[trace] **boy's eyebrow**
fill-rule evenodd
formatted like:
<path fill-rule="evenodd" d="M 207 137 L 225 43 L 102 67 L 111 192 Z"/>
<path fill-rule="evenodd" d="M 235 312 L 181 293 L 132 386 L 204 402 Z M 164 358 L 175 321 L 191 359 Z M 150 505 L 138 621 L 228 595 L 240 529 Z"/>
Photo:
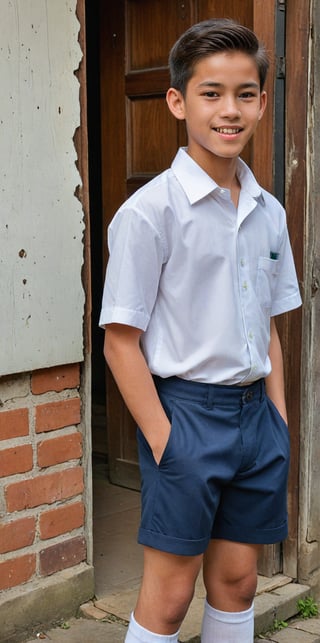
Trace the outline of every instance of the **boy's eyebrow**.
<path fill-rule="evenodd" d="M 207 87 L 222 88 L 224 87 L 223 83 L 220 83 L 212 81 L 204 81 L 199 84 L 199 87 Z M 241 89 L 250 88 L 259 89 L 259 84 L 253 81 L 248 81 L 237 86 L 237 89 Z"/>

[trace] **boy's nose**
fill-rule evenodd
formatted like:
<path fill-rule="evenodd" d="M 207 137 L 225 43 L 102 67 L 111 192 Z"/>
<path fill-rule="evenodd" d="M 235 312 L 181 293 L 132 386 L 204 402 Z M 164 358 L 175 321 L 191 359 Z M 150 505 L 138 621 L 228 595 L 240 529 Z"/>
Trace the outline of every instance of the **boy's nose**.
<path fill-rule="evenodd" d="M 235 118 L 239 117 L 241 113 L 237 102 L 234 98 L 230 97 L 225 99 L 222 105 L 222 115 Z"/>

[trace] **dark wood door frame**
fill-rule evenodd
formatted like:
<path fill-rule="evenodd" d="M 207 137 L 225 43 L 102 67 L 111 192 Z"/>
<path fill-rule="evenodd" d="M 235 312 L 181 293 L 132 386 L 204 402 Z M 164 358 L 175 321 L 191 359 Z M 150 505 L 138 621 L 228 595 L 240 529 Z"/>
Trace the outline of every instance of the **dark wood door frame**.
<path fill-rule="evenodd" d="M 308 97 L 308 54 L 310 27 L 310 0 L 291 0 L 287 4 L 286 21 L 286 124 L 285 203 L 291 240 L 302 296 L 304 292 L 304 243 L 306 212 L 306 187 L 307 183 L 306 168 Z M 286 389 L 291 440 L 291 460 L 288 501 L 289 521 L 289 537 L 284 543 L 284 559 L 283 570 L 285 574 L 297 578 L 299 514 L 300 428 L 301 418 L 301 389 L 302 319 L 302 310 L 301 308 L 284 317 L 281 326 L 281 337 L 285 355 Z"/>

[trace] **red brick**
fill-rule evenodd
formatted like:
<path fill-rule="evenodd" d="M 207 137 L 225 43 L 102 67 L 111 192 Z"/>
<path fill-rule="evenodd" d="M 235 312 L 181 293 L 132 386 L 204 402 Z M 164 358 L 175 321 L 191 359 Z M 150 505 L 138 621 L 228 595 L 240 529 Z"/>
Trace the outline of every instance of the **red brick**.
<path fill-rule="evenodd" d="M 48 439 L 38 444 L 38 461 L 39 467 L 46 467 L 71 460 L 80 458 L 82 455 L 82 437 L 80 433 L 72 433 L 74 434 L 67 435 L 52 439 Z"/>
<path fill-rule="evenodd" d="M 10 439 L 12 438 L 25 436 L 29 434 L 29 414 L 27 408 L 18 409 L 6 411 L 0 411 L 0 440 Z"/>
<path fill-rule="evenodd" d="M 83 492 L 83 469 L 79 466 L 73 468 L 45 475 L 38 476 L 29 480 L 17 482 L 7 485 L 5 492 L 7 511 L 12 512 L 38 506 L 44 504 L 48 504 L 75 496 Z"/>
<path fill-rule="evenodd" d="M 39 370 L 33 372 L 31 382 L 31 389 L 33 394 L 42 394 L 49 391 L 54 391 L 59 392 L 63 390 L 79 387 L 80 383 L 80 368 L 79 364 L 68 364 L 70 365 L 58 366 Z"/>
<path fill-rule="evenodd" d="M 84 506 L 82 502 L 76 502 L 76 503 L 47 511 L 41 514 L 39 523 L 40 531 L 40 537 L 42 540 L 54 537 L 65 533 L 70 532 L 74 529 L 81 527 L 84 523 Z"/>
<path fill-rule="evenodd" d="M 47 403 L 36 406 L 35 413 L 35 429 L 37 433 L 50 431 L 80 423 L 80 400 L 78 397 L 60 401 Z"/>
<path fill-rule="evenodd" d="M 5 561 L 0 563 L 0 591 L 17 586 L 29 580 L 34 575 L 36 567 L 36 558 L 34 554 L 30 554 Z"/>
<path fill-rule="evenodd" d="M 76 537 L 72 539 L 52 546 L 40 551 L 40 571 L 41 575 L 46 576 L 54 573 L 69 567 L 75 566 L 86 559 L 86 545 L 84 537 Z"/>
<path fill-rule="evenodd" d="M 35 536 L 35 529 L 36 523 L 34 517 L 28 517 L 13 521 L 7 524 L 0 525 L 0 553 L 4 554 L 8 552 L 20 549 L 33 544 Z"/>
<path fill-rule="evenodd" d="M 8 476 L 19 473 L 23 473 L 29 471 L 33 468 L 33 451 L 31 445 L 23 445 L 1 450 L 0 451 L 0 477 Z"/>

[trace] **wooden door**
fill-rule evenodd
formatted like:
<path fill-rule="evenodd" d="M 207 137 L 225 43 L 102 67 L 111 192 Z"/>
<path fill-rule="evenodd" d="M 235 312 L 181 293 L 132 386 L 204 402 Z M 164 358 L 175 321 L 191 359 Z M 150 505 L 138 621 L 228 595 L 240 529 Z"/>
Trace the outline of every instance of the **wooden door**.
<path fill-rule="evenodd" d="M 184 125 L 174 119 L 167 108 L 165 100 L 166 91 L 169 85 L 169 75 L 167 65 L 168 51 L 180 33 L 194 21 L 192 2 L 181 3 L 170 0 L 116 0 L 107 2 L 100 0 L 101 47 L 101 85 L 103 208 L 104 229 L 121 203 L 134 191 L 171 164 L 178 147 L 186 142 Z M 108 372 L 107 379 L 107 404 L 109 467 L 111 482 L 136 489 L 140 487 L 134 424 L 119 395 L 112 377 Z"/>
<path fill-rule="evenodd" d="M 272 0 L 154 0 L 100 0 L 101 49 L 101 110 L 102 158 L 103 235 L 116 210 L 128 195 L 170 165 L 178 147 L 186 142 L 184 126 L 170 115 L 165 102 L 165 94 L 169 84 L 167 62 L 169 49 L 181 33 L 195 22 L 216 16 L 233 18 L 253 29 L 264 42 L 271 53 L 275 51 L 276 3 Z M 140 487 L 135 436 L 136 430 L 135 425 L 124 405 L 109 371 L 107 377 L 107 408 L 109 464 L 110 478 L 113 483 L 136 489 Z M 260 183 L 268 190 L 273 190 L 273 175 L 274 141 L 273 137 L 274 105 L 275 57 L 271 55 L 271 64 L 266 88 L 268 92 L 269 102 L 263 125 L 259 128 L 243 157 L 252 167 Z M 281 569 L 281 547 L 265 547 L 260 571 L 269 576 Z M 296 524 L 291 526 L 292 542 L 296 539 Z M 104 265 L 108 259 L 105 249 Z"/>

